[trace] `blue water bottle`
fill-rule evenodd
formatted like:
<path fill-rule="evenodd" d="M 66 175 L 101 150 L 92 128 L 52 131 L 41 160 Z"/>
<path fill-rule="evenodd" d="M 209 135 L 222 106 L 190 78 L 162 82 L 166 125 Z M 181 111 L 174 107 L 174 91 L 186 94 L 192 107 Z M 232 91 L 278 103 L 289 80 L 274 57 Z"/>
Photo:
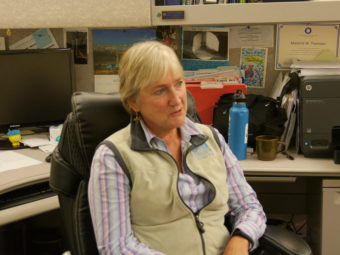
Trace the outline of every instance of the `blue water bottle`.
<path fill-rule="evenodd" d="M 232 151 L 234 153 L 238 160 L 242 160 L 246 159 L 247 151 L 248 127 L 249 111 L 246 105 L 246 98 L 242 91 L 243 90 L 237 90 L 233 97 L 234 101 L 232 106 L 229 110 L 229 121 L 228 140 L 228 144 Z"/>

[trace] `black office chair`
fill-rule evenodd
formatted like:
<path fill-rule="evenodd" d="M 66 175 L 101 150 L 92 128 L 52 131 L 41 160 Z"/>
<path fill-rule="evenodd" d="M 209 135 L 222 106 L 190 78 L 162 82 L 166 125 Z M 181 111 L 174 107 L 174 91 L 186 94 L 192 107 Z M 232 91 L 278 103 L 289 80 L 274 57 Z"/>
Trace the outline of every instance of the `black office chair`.
<path fill-rule="evenodd" d="M 58 194 L 63 222 L 69 245 L 72 255 L 94 255 L 98 254 L 88 203 L 87 193 L 91 162 L 96 146 L 104 139 L 112 133 L 126 126 L 130 122 L 130 117 L 122 106 L 119 96 L 115 94 L 112 95 L 82 92 L 75 92 L 72 98 L 72 111 L 68 116 L 63 127 L 60 141 L 52 156 L 50 183 L 51 188 Z M 287 230 L 272 226 L 268 226 L 266 232 L 260 241 L 260 247 L 254 254 L 312 255 L 312 253 L 309 247 L 305 241 L 293 233 Z M 189 93 L 188 98 L 188 116 L 195 121 L 200 121 L 193 98 Z"/>

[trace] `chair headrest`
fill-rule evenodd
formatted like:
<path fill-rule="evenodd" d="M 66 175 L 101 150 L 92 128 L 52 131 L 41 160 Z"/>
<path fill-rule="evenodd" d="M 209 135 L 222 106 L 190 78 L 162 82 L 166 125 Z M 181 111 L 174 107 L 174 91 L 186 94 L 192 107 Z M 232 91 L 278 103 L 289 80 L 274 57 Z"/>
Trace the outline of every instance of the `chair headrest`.
<path fill-rule="evenodd" d="M 90 165 L 92 160 L 93 155 L 96 148 L 99 143 L 114 132 L 118 131 L 129 124 L 130 120 L 130 116 L 123 107 L 119 94 L 102 94 L 91 92 L 74 92 L 72 99 L 72 112 L 76 119 L 76 127 L 80 146 L 84 149 L 87 164 Z M 189 91 L 187 94 L 188 109 L 187 114 L 193 121 L 199 121 L 199 116 L 197 116 L 195 101 Z"/>
<path fill-rule="evenodd" d="M 130 115 L 127 113 L 122 104 L 118 94 L 103 94 L 87 92 L 74 92 L 72 99 L 72 112 L 76 119 L 76 134 L 78 134 L 79 143 L 85 153 L 85 157 L 89 166 L 91 163 L 94 152 L 98 144 L 103 140 L 114 132 L 119 130 L 128 125 L 130 121 Z"/>
<path fill-rule="evenodd" d="M 200 123 L 202 122 L 200 117 L 197 112 L 196 108 L 196 104 L 193 96 L 192 95 L 188 89 L 187 92 L 187 117 L 189 117 L 192 121 Z"/>

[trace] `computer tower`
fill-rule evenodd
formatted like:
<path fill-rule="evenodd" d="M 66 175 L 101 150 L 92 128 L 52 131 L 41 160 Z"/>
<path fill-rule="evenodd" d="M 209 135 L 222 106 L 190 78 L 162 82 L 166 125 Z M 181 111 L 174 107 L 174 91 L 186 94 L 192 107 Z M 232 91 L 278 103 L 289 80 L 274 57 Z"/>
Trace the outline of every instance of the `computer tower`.
<path fill-rule="evenodd" d="M 312 76 L 301 78 L 299 93 L 298 132 L 299 141 L 298 141 L 300 150 L 304 155 L 306 157 L 324 157 L 328 158 L 333 157 L 332 138 L 332 129 L 335 127 L 340 125 L 340 76 Z"/>

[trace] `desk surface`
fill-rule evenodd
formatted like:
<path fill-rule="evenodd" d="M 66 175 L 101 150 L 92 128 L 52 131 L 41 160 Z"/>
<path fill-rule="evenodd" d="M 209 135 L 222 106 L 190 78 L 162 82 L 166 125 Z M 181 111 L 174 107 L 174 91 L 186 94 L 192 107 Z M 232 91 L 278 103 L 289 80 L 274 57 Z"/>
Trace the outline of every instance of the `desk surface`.
<path fill-rule="evenodd" d="M 261 161 L 257 159 L 255 155 L 248 156 L 246 160 L 239 161 L 246 175 L 251 175 L 298 176 L 317 176 L 340 177 L 340 164 L 334 164 L 333 159 L 306 158 L 302 155 L 293 155 L 295 159 L 290 161 L 286 156 L 279 154 L 275 160 L 271 161 Z M 50 164 L 45 162 L 45 158 L 47 154 L 37 149 L 24 149 L 15 151 L 17 152 L 41 161 L 41 164 L 23 168 L 1 172 L 0 173 L 0 194 L 21 187 L 48 180 L 50 172 Z"/>
<path fill-rule="evenodd" d="M 49 180 L 50 170 L 50 164 L 45 161 L 45 157 L 49 154 L 43 152 L 38 149 L 19 149 L 14 152 L 19 153 L 37 160 L 42 162 L 36 165 L 15 169 L 0 172 L 0 195 L 5 192 L 22 187 L 41 182 Z"/>
<path fill-rule="evenodd" d="M 274 161 L 263 161 L 257 160 L 256 155 L 251 155 L 245 160 L 239 162 L 243 168 L 246 176 L 310 176 L 335 177 L 340 177 L 340 165 L 334 164 L 333 160 L 331 159 L 304 158 L 303 155 L 294 155 L 295 160 L 289 160 L 283 155 L 279 155 Z M 2 172 L 0 172 L 0 195 L 4 193 L 18 188 L 48 180 L 50 173 L 50 164 L 45 162 L 45 158 L 47 154 L 37 149 L 24 149 L 15 151 L 41 161 L 41 164 Z M 55 196 L 4 210 L 0 210 L 0 225 L 6 224 L 18 220 L 58 208 L 59 204 L 56 196 Z"/>
<path fill-rule="evenodd" d="M 315 158 L 306 158 L 302 155 L 291 155 L 295 158 L 292 160 L 288 159 L 285 155 L 279 154 L 275 160 L 271 161 L 264 161 L 258 160 L 256 154 L 248 156 L 246 160 L 239 161 L 243 168 L 246 176 L 253 175 L 258 175 L 265 176 L 263 175 L 284 176 L 311 176 L 334 177 L 340 177 L 340 164 L 335 164 L 333 159 Z"/>
<path fill-rule="evenodd" d="M 18 150 L 15 150 L 15 152 L 22 154 L 40 161 L 42 162 L 39 164 L 27 167 L 9 170 L 8 171 L 0 172 L 0 195 L 6 192 L 30 185 L 32 184 L 44 182 L 49 180 L 50 170 L 50 163 L 45 162 L 45 158 L 48 154 L 43 152 L 38 149 L 22 149 Z M 0 226 L 6 224 L 42 213 L 55 209 L 59 208 L 59 203 L 56 195 L 51 197 L 39 200 L 33 202 L 2 210 L 0 210 Z"/>

